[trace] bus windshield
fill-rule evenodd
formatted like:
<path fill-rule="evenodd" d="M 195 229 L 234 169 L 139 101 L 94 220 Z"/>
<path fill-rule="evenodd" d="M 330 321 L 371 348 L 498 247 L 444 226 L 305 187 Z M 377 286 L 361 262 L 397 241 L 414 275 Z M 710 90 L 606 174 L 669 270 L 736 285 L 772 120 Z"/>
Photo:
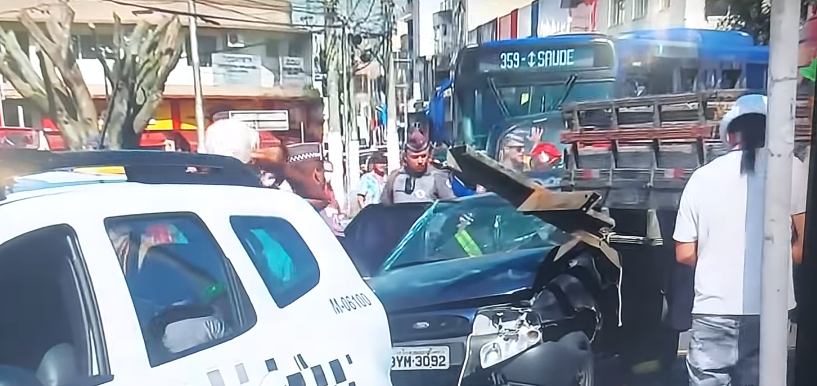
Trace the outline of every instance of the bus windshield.
<path fill-rule="evenodd" d="M 566 36 L 531 39 L 522 39 L 515 42 L 471 47 L 462 52 L 456 72 L 454 92 L 456 96 L 455 123 L 460 141 L 467 143 L 480 150 L 487 150 L 492 157 L 498 149 L 498 143 L 508 128 L 522 121 L 540 122 L 549 121 L 542 129 L 553 133 L 545 133 L 545 137 L 556 136 L 550 140 L 558 142 L 558 132 L 564 128 L 560 112 L 560 103 L 605 99 L 614 97 L 616 64 L 612 46 L 609 42 L 589 37 Z"/>

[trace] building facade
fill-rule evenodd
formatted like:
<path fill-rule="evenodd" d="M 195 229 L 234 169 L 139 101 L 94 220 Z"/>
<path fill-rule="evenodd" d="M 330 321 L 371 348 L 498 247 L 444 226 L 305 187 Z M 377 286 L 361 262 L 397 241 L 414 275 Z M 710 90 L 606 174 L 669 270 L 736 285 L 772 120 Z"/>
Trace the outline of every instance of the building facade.
<path fill-rule="evenodd" d="M 688 28 L 711 29 L 717 28 L 719 22 L 728 12 L 728 7 L 723 0 L 598 0 L 599 31 L 612 35 L 635 30 L 648 29 L 660 29 L 680 27 Z"/>
<path fill-rule="evenodd" d="M 202 4 L 197 7 L 197 14 L 205 16 L 199 23 L 198 40 L 206 124 L 234 112 L 263 110 L 275 112 L 275 123 L 260 117 L 252 123 L 261 129 L 289 132 L 279 136 L 299 138 L 301 131 L 322 133 L 323 117 L 321 98 L 313 86 L 312 38 L 310 31 L 292 26 L 288 1 L 271 1 L 265 6 L 247 7 L 247 2 L 236 1 L 236 7 L 214 7 Z M 145 2 L 146 8 L 137 0 L 125 6 L 105 1 L 68 2 L 76 14 L 72 29 L 74 55 L 100 112 L 104 111 L 107 90 L 102 67 L 97 58 L 89 23 L 95 25 L 98 47 L 111 54 L 112 16 L 116 12 L 126 28 L 142 18 L 158 20 L 162 13 L 186 12 L 186 1 Z M 195 123 L 192 59 L 187 31 L 187 17 L 181 17 L 184 41 L 182 57 L 167 79 L 163 102 L 155 111 L 149 130 L 179 130 L 189 142 L 195 140 Z M 32 104 L 21 97 L 8 82 L 2 82 L 2 119 L 5 126 L 19 126 L 39 128 L 54 127 Z M 3 0 L 0 5 L 0 26 L 15 31 L 22 46 L 27 47 L 34 69 L 38 68 L 35 44 L 17 18 L 16 10 L 33 5 L 31 0 Z M 32 0 L 44 3 L 53 3 L 46 0 Z"/>

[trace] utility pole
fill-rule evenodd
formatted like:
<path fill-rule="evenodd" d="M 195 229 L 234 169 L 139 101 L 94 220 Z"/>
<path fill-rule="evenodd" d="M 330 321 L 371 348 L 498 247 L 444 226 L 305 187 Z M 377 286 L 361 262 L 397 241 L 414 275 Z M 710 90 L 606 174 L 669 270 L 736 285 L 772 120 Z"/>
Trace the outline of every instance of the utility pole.
<path fill-rule="evenodd" d="M 347 118 L 345 128 L 345 134 L 347 179 L 346 183 L 349 193 L 347 198 L 348 202 L 348 215 L 355 215 L 358 209 L 357 196 L 351 192 L 354 192 L 359 183 L 360 175 L 359 143 L 358 136 L 357 117 L 355 105 L 354 74 L 355 76 L 354 53 L 355 47 L 351 44 L 350 37 L 350 31 L 343 27 L 343 42 L 342 46 L 343 58 L 344 84 L 345 110 Z M 351 16 L 351 8 L 349 13 Z"/>
<path fill-rule="evenodd" d="M 790 214 L 793 151 L 794 147 L 795 104 L 797 81 L 798 24 L 800 2 L 786 1 L 773 1 L 771 7 L 769 90 L 766 146 L 763 150 L 761 158 L 765 165 L 764 228 L 761 277 L 760 356 L 759 364 L 760 378 L 759 386 L 778 386 L 787 384 L 788 330 L 788 290 L 792 261 L 790 247 L 791 237 Z"/>
<path fill-rule="evenodd" d="M 200 63 L 197 34 L 197 21 L 195 0 L 188 0 L 189 26 L 190 52 L 187 54 L 191 57 L 194 84 L 195 108 L 195 114 L 197 130 L 197 152 L 202 153 L 207 152 L 204 145 L 205 139 L 205 125 L 203 103 L 203 96 L 201 80 Z"/>
<path fill-rule="evenodd" d="M 329 123 L 327 140 L 328 146 L 328 159 L 337 170 L 342 170 L 343 160 L 343 144 L 341 130 L 340 92 L 339 87 L 339 73 L 340 45 L 338 39 L 336 26 L 337 22 L 337 0 L 324 0 L 325 12 L 325 22 L 324 35 L 325 39 L 324 50 L 326 57 L 326 76 Z M 331 186 L 339 203 L 346 203 L 345 177 L 341 174 L 338 178 L 332 178 Z"/>
<path fill-rule="evenodd" d="M 394 4 L 393 0 L 383 0 L 383 13 L 386 19 L 386 24 L 385 35 L 387 40 L 385 45 L 386 49 L 384 60 L 386 62 L 387 82 L 387 99 L 386 103 L 387 115 L 387 133 L 386 138 L 388 167 L 389 171 L 397 170 L 400 166 L 400 157 L 399 138 L 397 130 L 397 114 L 396 87 L 396 78 L 395 74 L 396 70 L 394 55 L 393 44 L 395 28 Z M 406 124 L 408 127 L 408 120 Z"/>

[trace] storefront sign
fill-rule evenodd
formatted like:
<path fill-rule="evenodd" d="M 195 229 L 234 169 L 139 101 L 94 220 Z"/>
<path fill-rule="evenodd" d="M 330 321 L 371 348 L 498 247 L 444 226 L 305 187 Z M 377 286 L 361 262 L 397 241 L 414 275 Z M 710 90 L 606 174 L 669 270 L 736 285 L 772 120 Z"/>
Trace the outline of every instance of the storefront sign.
<path fill-rule="evenodd" d="M 290 129 L 289 120 L 289 112 L 286 110 L 239 110 L 228 112 L 229 118 L 241 121 L 253 128 L 260 131 L 287 131 Z"/>
<path fill-rule="evenodd" d="M 262 63 L 260 56 L 240 54 L 218 53 L 212 54 L 212 64 L 214 80 L 215 85 L 235 85 L 256 86 L 260 85 Z"/>
<path fill-rule="evenodd" d="M 281 76 L 281 85 L 289 85 L 298 87 L 302 87 L 311 81 L 311 77 L 306 73 L 304 59 L 299 57 L 280 57 Z"/>

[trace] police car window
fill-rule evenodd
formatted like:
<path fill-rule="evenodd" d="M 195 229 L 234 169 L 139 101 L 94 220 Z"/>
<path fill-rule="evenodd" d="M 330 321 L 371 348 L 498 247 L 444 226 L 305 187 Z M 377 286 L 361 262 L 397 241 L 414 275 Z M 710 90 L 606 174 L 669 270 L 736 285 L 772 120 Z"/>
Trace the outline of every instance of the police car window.
<path fill-rule="evenodd" d="M 194 214 L 178 213 L 158 215 L 126 216 L 106 219 L 105 225 L 130 292 L 143 334 L 151 365 L 155 366 L 190 354 L 228 340 L 247 330 L 255 321 L 255 316 L 245 291 L 219 246 L 202 221 Z"/>
<path fill-rule="evenodd" d="M 307 245 L 293 226 L 285 220 L 273 217 L 257 217 L 235 216 L 230 219 L 233 228 L 264 282 L 270 294 L 277 305 L 282 308 L 291 304 L 308 292 L 318 284 L 320 277 L 320 273 L 317 261 Z"/>
<path fill-rule="evenodd" d="M 106 346 L 91 284 L 75 233 L 68 225 L 55 225 L 27 233 L 0 244 L 0 354 L 3 384 L 35 384 L 28 381 L 38 379 L 43 385 L 100 384 L 110 379 L 110 373 L 106 353 Z M 17 368 L 17 376 L 9 372 L 9 368 Z"/>

